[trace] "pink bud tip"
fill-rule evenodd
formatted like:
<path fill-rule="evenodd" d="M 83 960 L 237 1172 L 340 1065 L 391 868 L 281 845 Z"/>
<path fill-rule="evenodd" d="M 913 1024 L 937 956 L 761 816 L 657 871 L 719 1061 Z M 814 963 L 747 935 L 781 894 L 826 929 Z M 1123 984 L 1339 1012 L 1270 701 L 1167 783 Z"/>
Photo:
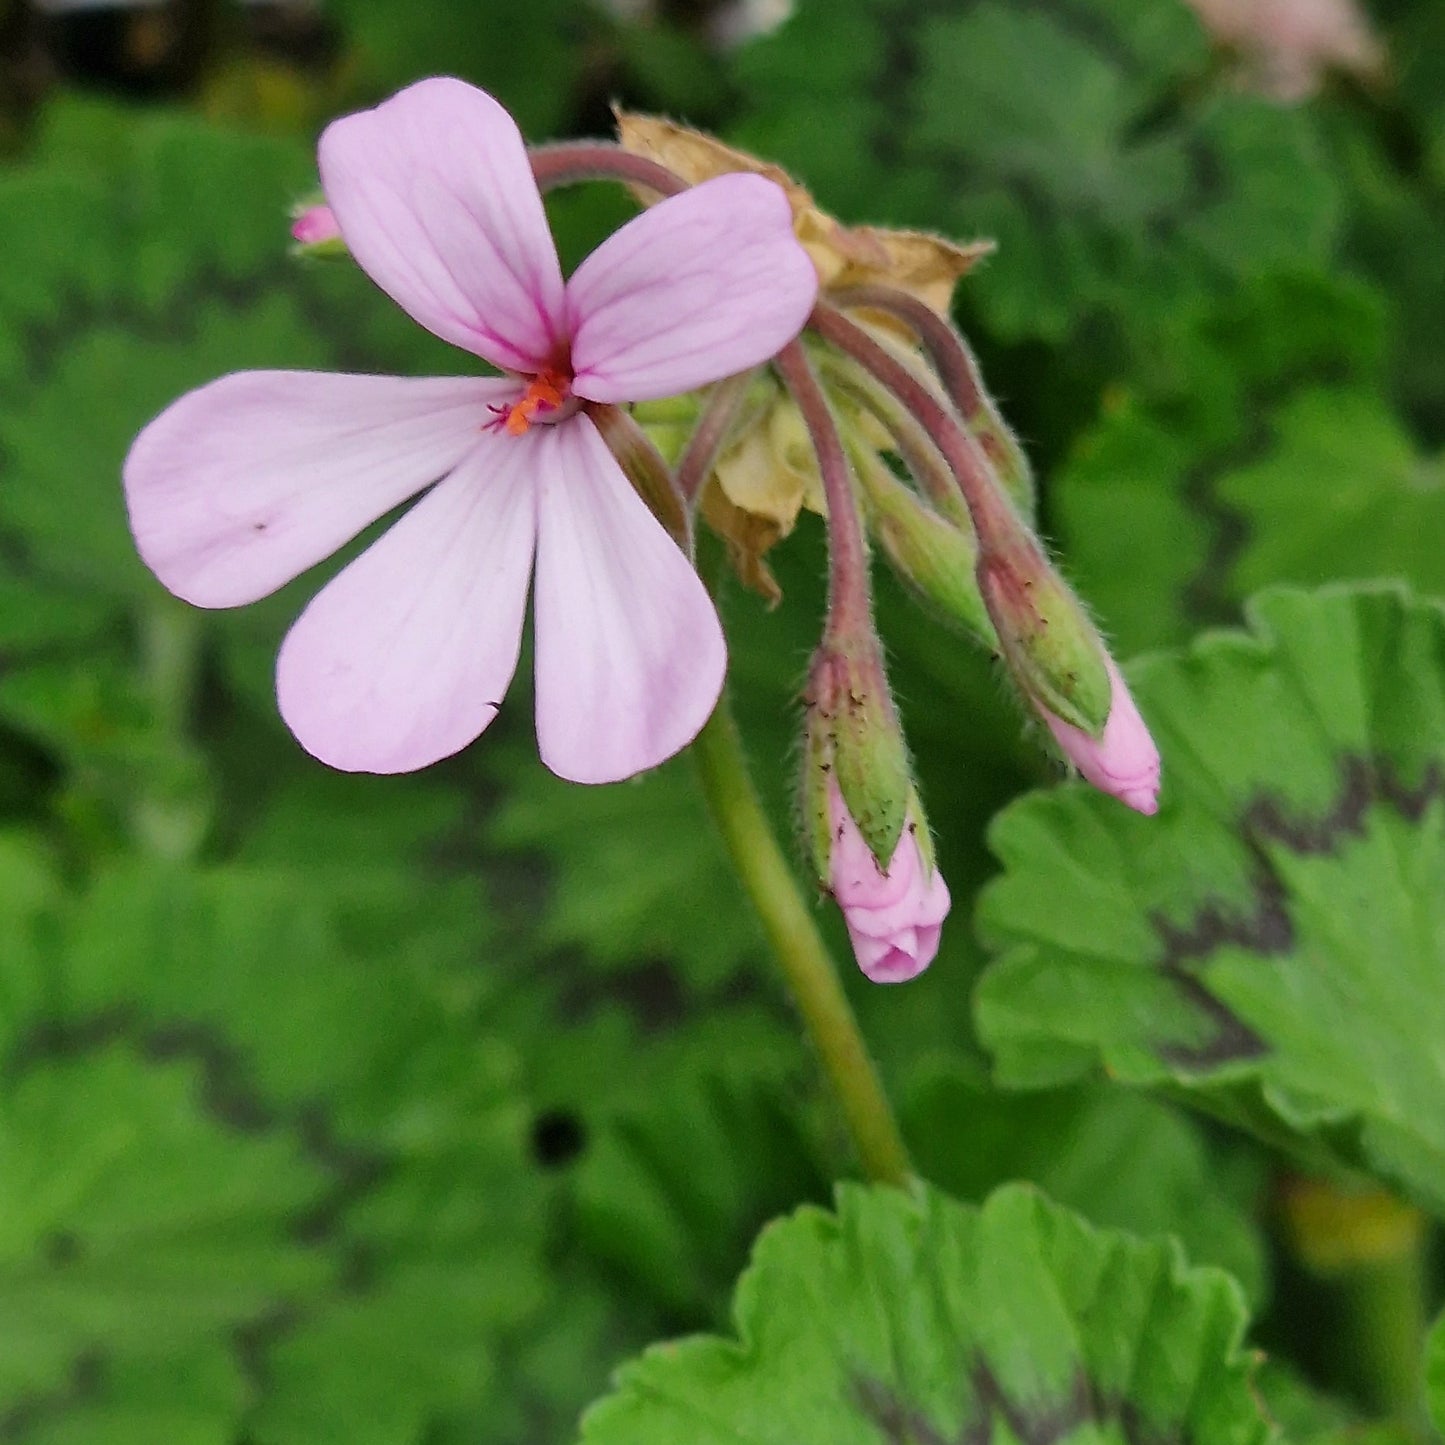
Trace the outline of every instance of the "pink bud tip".
<path fill-rule="evenodd" d="M 301 245 L 316 245 L 340 238 L 340 230 L 334 214 L 329 206 L 322 204 L 308 207 L 296 216 L 291 227 L 292 238 Z"/>
<path fill-rule="evenodd" d="M 1112 659 L 1106 660 L 1112 687 L 1111 709 L 1101 738 L 1096 739 L 1047 712 L 1042 713 L 1057 743 L 1087 781 L 1144 815 L 1157 813 L 1160 781 L 1160 761 L 1158 751 L 1123 679 Z"/>
<path fill-rule="evenodd" d="M 887 872 L 881 870 L 846 807 L 836 783 L 829 782 L 829 808 L 834 832 L 830 860 L 830 888 L 842 911 L 857 962 L 865 976 L 875 983 L 901 983 L 918 976 L 932 961 L 938 950 L 942 923 L 952 904 L 942 875 L 927 864 L 918 845 L 915 822 L 907 822 Z"/>

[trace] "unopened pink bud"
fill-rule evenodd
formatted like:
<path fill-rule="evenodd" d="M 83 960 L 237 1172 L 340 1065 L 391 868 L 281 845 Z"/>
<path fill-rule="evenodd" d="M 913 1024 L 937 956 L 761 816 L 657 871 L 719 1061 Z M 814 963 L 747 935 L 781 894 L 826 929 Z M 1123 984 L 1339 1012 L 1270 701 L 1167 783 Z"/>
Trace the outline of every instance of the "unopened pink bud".
<path fill-rule="evenodd" d="M 313 246 L 340 239 L 341 233 L 333 211 L 325 203 L 307 207 L 295 216 L 291 228 L 292 238 L 300 245 Z"/>
<path fill-rule="evenodd" d="M 940 873 L 924 857 L 918 839 L 916 822 L 908 819 L 886 874 L 878 864 L 848 812 L 836 783 L 829 782 L 829 805 L 833 828 L 829 867 L 831 892 L 842 910 L 855 956 L 863 973 L 874 983 L 897 983 L 913 979 L 931 963 L 938 950 L 942 923 L 951 906 L 950 894 Z"/>
<path fill-rule="evenodd" d="M 1096 739 L 1044 710 L 1042 714 L 1058 744 L 1086 780 L 1142 814 L 1152 815 L 1157 811 L 1160 780 L 1159 753 L 1123 679 L 1112 659 L 1105 660 L 1112 691 L 1110 708 L 1103 735 Z"/>

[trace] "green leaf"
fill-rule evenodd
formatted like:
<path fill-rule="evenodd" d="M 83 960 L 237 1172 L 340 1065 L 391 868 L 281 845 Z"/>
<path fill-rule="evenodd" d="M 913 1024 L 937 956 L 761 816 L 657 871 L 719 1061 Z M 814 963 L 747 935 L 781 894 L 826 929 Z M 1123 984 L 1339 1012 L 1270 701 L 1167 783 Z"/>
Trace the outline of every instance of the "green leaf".
<path fill-rule="evenodd" d="M 1317 1391 L 1291 1369 L 1276 1360 L 1266 1360 L 1254 1380 L 1267 1413 L 1279 1427 L 1279 1436 L 1298 1445 L 1419 1445 L 1420 1435 L 1407 1421 L 1364 1417 L 1357 1408 Z"/>
<path fill-rule="evenodd" d="M 804 1201 L 825 1199 L 831 1173 L 815 1129 L 804 1118 L 798 1091 L 765 1079 L 719 1075 L 685 1078 L 668 1095 L 621 1110 L 593 1140 L 573 1182 L 578 1236 L 592 1257 L 612 1269 L 631 1295 L 645 1295 L 674 1321 L 720 1323 L 716 1314 L 757 1230 L 771 1217 Z"/>
<path fill-rule="evenodd" d="M 482 764 L 496 778 L 510 777 L 513 785 L 485 820 L 486 840 L 492 848 L 545 860 L 554 877 L 543 909 L 525 898 L 517 941 L 526 952 L 540 954 L 582 944 L 602 969 L 635 967 L 639 959 L 676 959 L 697 987 L 717 987 L 747 968 L 759 955 L 762 933 L 731 869 L 704 805 L 688 757 L 615 787 L 581 788 L 557 779 L 539 765 L 531 736 L 489 747 Z"/>
<path fill-rule="evenodd" d="M 1445 1434 L 1445 1312 L 1436 1320 L 1431 1330 L 1427 1346 L 1426 1359 L 1426 1394 L 1428 1407 L 1436 1429 Z"/>
<path fill-rule="evenodd" d="M 1247 609 L 1253 632 L 1211 634 L 1186 653 L 1156 658 L 1137 669 L 1137 695 L 1164 757 L 1163 805 L 1157 819 L 1144 819 L 1080 785 L 1026 798 L 1000 816 L 989 839 L 1005 870 L 980 900 L 979 932 L 995 954 L 976 998 L 979 1028 L 1005 1085 L 1038 1088 L 1103 1068 L 1121 1083 L 1163 1087 L 1292 1148 L 1308 1162 L 1365 1167 L 1435 1210 L 1445 1207 L 1445 1121 L 1438 1107 L 1445 1069 L 1436 1041 L 1445 1029 L 1445 929 L 1438 906 L 1445 848 L 1445 612 L 1396 588 L 1267 592 Z"/>
<path fill-rule="evenodd" d="M 1268 1433 L 1249 1388 L 1247 1359 L 1240 1349 L 1245 1314 L 1235 1285 L 1219 1272 L 1184 1268 L 1175 1245 L 1095 1231 L 1028 1188 L 1001 1189 L 980 1209 L 965 1207 L 926 1187 L 914 1194 L 843 1186 L 835 1215 L 808 1208 L 764 1231 L 734 1301 L 739 1340 L 697 1338 L 657 1347 L 619 1372 L 616 1391 L 583 1418 L 585 1445 L 642 1445 L 686 1439 L 700 1445 L 767 1445 L 826 1439 L 834 1445 L 928 1445 L 1006 1431 L 1010 1438 L 1052 1443 L 1084 1430 L 1102 1441 L 1185 1436 L 1200 1445 L 1264 1440 Z"/>
<path fill-rule="evenodd" d="M 665 1329 L 652 1309 L 614 1278 L 605 1277 L 588 1262 L 570 1256 L 553 1262 L 552 1294 L 538 1315 L 533 1330 L 506 1353 L 499 1387 L 493 1392 L 485 1418 L 468 1431 L 436 1438 L 435 1445 L 550 1445 L 572 1439 L 583 1408 L 604 1391 L 610 1373 L 620 1359 L 640 1350 Z"/>
<path fill-rule="evenodd" d="M 286 219 L 290 200 L 313 181 L 314 164 L 306 150 L 283 143 L 235 135 L 182 117 L 129 118 L 122 112 L 86 107 L 59 111 L 44 157 L 75 168 L 72 176 L 36 168 L 6 177 L 7 259 L 16 272 L 44 276 L 50 309 L 38 309 L 30 287 L 0 292 L 0 331 L 17 330 L 23 344 L 15 365 L 0 372 L 0 527 L 13 532 L 31 565 L 118 599 L 149 595 L 156 585 L 133 553 L 118 476 L 128 443 L 147 420 L 182 392 L 224 373 L 250 366 L 393 370 L 437 350 L 351 267 L 304 266 L 288 257 Z M 108 124 L 106 168 L 91 170 L 87 138 Z M 58 193 L 68 214 L 84 215 L 58 248 L 53 213 Z"/>
<path fill-rule="evenodd" d="M 5 1332 L 0 1398 L 10 1403 L 56 1388 L 84 1354 L 154 1362 L 190 1349 L 198 1335 L 217 1339 L 265 1313 L 275 1301 L 317 1288 L 327 1273 L 327 1260 L 310 1254 L 291 1232 L 292 1220 L 325 1207 L 344 1181 L 308 1150 L 294 1127 L 248 1137 L 225 1112 L 238 1104 L 176 1036 L 128 1041 L 118 1018 L 93 1021 L 88 1032 L 54 1030 L 30 1034 L 11 1054 L 0 1150 L 5 1160 L 4 1204 L 0 1208 Z"/>
<path fill-rule="evenodd" d="M 1254 1305 L 1267 1293 L 1265 1253 L 1261 1231 L 1254 1217 L 1264 1188 L 1259 1162 L 1210 1146 L 1195 1123 L 1163 1104 L 1112 1088 L 1083 1086 L 1021 1096 L 988 1089 L 954 1069 L 941 1069 L 920 1081 L 905 1102 L 904 1125 L 920 1175 L 961 1200 L 979 1201 L 1007 1180 L 1027 1180 L 1098 1225 L 1144 1235 L 1175 1234 L 1191 1261 L 1219 1266 L 1233 1273 Z"/>
<path fill-rule="evenodd" d="M 1381 300 L 1361 287 L 1297 276 L 1275 276 L 1243 289 L 1234 297 L 1185 312 L 1146 381 L 1109 392 L 1103 416 L 1079 441 L 1052 485 L 1071 572 L 1106 621 L 1122 652 L 1185 640 L 1202 624 L 1234 620 L 1248 589 L 1270 581 L 1315 582 L 1402 573 L 1427 585 L 1440 572 L 1415 544 L 1411 529 L 1428 526 L 1436 503 L 1412 449 L 1377 397 L 1385 343 Z"/>
<path fill-rule="evenodd" d="M 484 1415 L 508 1341 L 542 1306 L 546 1192 L 531 1160 L 531 1120 L 513 1047 L 474 1019 L 487 1005 L 471 963 L 487 943 L 470 886 L 427 885 L 395 864 L 314 876 L 255 869 L 120 868 L 72 899 L 47 883 L 43 857 L 21 847 L 0 896 L 8 951 L 1 1046 L 7 1064 L 0 1186 L 0 1291 L 15 1339 L 1 1352 L 0 1419 L 42 1417 L 59 1429 L 159 1429 L 170 1418 L 200 1439 L 417 1445 L 434 1425 Z"/>
<path fill-rule="evenodd" d="M 739 130 L 741 143 L 791 168 L 846 220 L 922 226 L 960 236 L 993 236 L 999 252 L 966 293 L 995 335 L 1061 340 L 1093 322 L 1152 330 L 1157 319 L 1195 291 L 1224 291 L 1247 275 L 1330 254 L 1338 199 L 1307 112 L 1285 111 L 1205 82 L 1207 44 L 1195 18 L 1176 0 L 1058 0 L 1028 7 L 988 0 L 942 8 L 918 0 L 804 0 L 777 33 L 740 51 L 735 63 L 749 103 Z"/>

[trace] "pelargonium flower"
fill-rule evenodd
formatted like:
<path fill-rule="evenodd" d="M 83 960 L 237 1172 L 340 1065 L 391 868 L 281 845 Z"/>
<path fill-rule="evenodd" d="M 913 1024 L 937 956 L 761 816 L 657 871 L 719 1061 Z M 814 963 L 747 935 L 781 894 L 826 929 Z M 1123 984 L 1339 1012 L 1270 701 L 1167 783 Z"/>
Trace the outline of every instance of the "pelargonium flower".
<path fill-rule="evenodd" d="M 832 829 L 828 885 L 844 916 L 855 957 L 863 973 L 874 983 L 908 982 L 927 968 L 938 951 L 942 924 L 952 904 L 943 876 L 923 855 L 914 821 L 906 824 L 887 871 L 882 870 L 849 813 L 837 783 L 830 778 L 828 798 Z"/>
<path fill-rule="evenodd" d="M 610 782 L 657 764 L 689 742 L 715 705 L 725 668 L 725 645 L 713 606 L 688 560 L 632 488 L 583 406 L 649 400 L 689 391 L 768 360 L 800 330 L 816 297 L 816 273 L 792 231 L 789 202 L 776 184 L 757 176 L 726 176 L 693 188 L 641 214 L 605 241 L 565 283 L 520 132 L 496 100 L 456 79 L 430 79 L 326 129 L 318 151 L 324 193 L 348 250 L 373 281 L 421 325 L 506 375 L 432 379 L 274 371 L 238 372 L 184 396 L 143 429 L 123 469 L 132 527 L 141 556 L 170 590 L 200 607 L 235 607 L 269 595 L 399 505 L 425 492 L 402 518 L 322 589 L 289 631 L 277 661 L 277 696 L 283 717 L 307 751 L 339 769 L 388 773 L 420 768 L 466 747 L 494 718 L 518 660 L 529 582 L 534 577 L 537 736 L 543 761 L 565 779 Z"/>

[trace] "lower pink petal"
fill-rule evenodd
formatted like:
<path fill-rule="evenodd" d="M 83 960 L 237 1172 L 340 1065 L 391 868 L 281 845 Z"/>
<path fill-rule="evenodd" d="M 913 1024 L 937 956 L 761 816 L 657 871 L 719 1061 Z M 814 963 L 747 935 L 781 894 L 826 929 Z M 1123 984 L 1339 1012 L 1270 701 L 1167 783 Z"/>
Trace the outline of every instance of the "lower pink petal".
<path fill-rule="evenodd" d="M 387 773 L 411 771 L 453 754 L 474 740 L 494 718 L 516 667 L 536 534 L 536 500 L 531 439 L 486 437 L 462 465 L 328 585 L 305 610 L 286 638 L 278 658 L 277 689 L 282 715 L 303 746 L 318 759 L 342 770 Z"/>
<path fill-rule="evenodd" d="M 725 644 L 715 609 L 693 567 L 635 493 L 589 419 L 579 415 L 554 427 L 538 428 L 547 448 L 540 484 L 536 594 L 536 699 L 538 740 L 544 763 L 562 778 L 589 783 L 616 781 L 657 765 L 690 742 L 711 713 L 721 689 L 726 666 Z"/>
<path fill-rule="evenodd" d="M 715 178 L 664 201 L 630 221 L 586 259 L 566 285 L 573 328 L 572 360 L 575 394 L 599 402 L 641 401 L 679 394 L 767 361 L 798 334 L 814 304 L 819 283 L 813 264 L 793 233 L 791 205 L 778 185 L 757 175 L 730 174 Z"/>
<path fill-rule="evenodd" d="M 516 397 L 517 383 L 482 379 L 420 379 L 261 370 L 228 375 L 178 399 L 140 432 L 124 464 L 124 481 L 131 524 L 141 556 L 168 589 L 198 606 L 234 607 L 263 597 L 324 558 L 383 514 L 451 470 L 477 441 L 491 402 Z"/>

